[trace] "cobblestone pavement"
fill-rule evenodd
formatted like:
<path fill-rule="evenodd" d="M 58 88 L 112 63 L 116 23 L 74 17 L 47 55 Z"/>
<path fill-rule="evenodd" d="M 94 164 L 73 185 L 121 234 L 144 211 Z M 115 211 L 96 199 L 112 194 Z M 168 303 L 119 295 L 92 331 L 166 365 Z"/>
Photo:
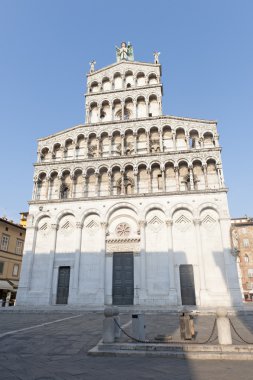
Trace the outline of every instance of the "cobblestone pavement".
<path fill-rule="evenodd" d="M 74 312 L 60 313 L 54 312 L 42 313 L 17 312 L 13 311 L 8 313 L 0 313 L 0 380 L 61 380 L 118 379 L 123 380 L 128 379 L 140 379 L 207 380 L 234 380 L 239 378 L 245 380 L 253 380 L 253 362 L 225 361 L 192 361 L 164 358 L 127 357 L 123 358 L 103 357 L 93 357 L 87 356 L 87 351 L 101 339 L 103 313 Z M 160 314 L 146 315 L 147 332 L 149 337 L 159 333 L 177 334 L 178 316 L 172 314 L 168 315 Z M 248 329 L 247 336 L 248 340 L 253 330 L 253 314 L 236 317 L 235 321 L 242 334 L 246 333 L 245 325 Z M 197 325 L 203 337 L 208 334 L 210 323 L 213 319 L 212 315 L 204 318 L 198 316 Z M 126 314 L 121 317 L 121 324 L 127 323 L 131 316 Z M 26 329 L 22 331 L 10 332 L 21 329 Z M 4 335 L 7 331 L 10 335 Z"/>

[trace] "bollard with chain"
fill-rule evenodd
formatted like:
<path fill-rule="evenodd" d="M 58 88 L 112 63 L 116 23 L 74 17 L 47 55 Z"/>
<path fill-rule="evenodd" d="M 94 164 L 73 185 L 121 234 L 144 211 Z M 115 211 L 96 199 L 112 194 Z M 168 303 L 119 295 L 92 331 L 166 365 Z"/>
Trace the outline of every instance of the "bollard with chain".
<path fill-rule="evenodd" d="M 183 311 L 181 315 L 180 316 L 180 333 L 181 339 L 186 340 L 191 340 L 194 336 L 195 334 L 193 317 L 189 312 Z"/>
<path fill-rule="evenodd" d="M 228 313 L 226 308 L 220 307 L 216 310 L 217 321 L 218 339 L 220 345 L 231 345 L 232 343 L 232 338 L 230 326 L 230 321 L 228 317 Z"/>
<path fill-rule="evenodd" d="M 104 314 L 105 318 L 103 322 L 103 342 L 106 343 L 114 343 L 116 337 L 120 336 L 118 330 L 115 326 L 114 318 L 118 316 L 119 312 L 118 308 L 116 307 L 106 307 L 104 311 Z"/>

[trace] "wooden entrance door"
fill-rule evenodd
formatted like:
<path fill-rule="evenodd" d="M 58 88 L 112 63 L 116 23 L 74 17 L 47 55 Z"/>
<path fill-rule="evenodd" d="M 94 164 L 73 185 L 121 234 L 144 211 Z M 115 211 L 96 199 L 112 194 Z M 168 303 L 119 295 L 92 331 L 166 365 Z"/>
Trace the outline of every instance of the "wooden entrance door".
<path fill-rule="evenodd" d="M 182 305 L 196 305 L 195 290 L 194 279 L 193 266 L 191 265 L 180 265 L 179 269 L 180 271 L 180 281 L 181 291 Z"/>
<path fill-rule="evenodd" d="M 70 271 L 70 267 L 68 266 L 61 266 L 63 267 L 59 267 L 58 279 L 57 292 L 56 304 L 67 304 L 68 302 L 69 289 Z"/>
<path fill-rule="evenodd" d="M 113 253 L 113 287 L 112 291 L 113 299 L 113 305 L 132 305 L 134 296 L 134 278 L 133 257 L 133 253 Z"/>

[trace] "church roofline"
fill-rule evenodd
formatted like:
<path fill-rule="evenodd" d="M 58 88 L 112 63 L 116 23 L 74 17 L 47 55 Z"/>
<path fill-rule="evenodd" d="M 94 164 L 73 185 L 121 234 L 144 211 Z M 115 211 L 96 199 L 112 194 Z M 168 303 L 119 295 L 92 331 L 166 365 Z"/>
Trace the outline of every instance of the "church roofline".
<path fill-rule="evenodd" d="M 129 61 L 123 60 L 124 61 L 116 62 L 114 63 L 97 70 L 91 73 L 87 73 L 86 76 L 88 77 L 92 77 L 92 76 L 109 69 L 123 64 L 129 64 L 131 65 L 138 64 L 146 66 L 157 67 L 160 69 L 160 76 L 161 74 L 161 64 L 150 63 L 146 62 L 133 61 Z"/>
<path fill-rule="evenodd" d="M 59 136 L 65 133 L 72 131 L 81 127 L 85 128 L 90 126 L 94 127 L 103 125 L 104 126 L 108 125 L 125 124 L 134 122 L 138 122 L 156 120 L 161 120 L 165 119 L 183 121 L 187 121 L 199 123 L 213 124 L 217 125 L 217 120 L 198 119 L 194 118 L 182 117 L 170 115 L 164 115 L 160 116 L 152 117 L 133 119 L 127 120 L 113 121 L 103 122 L 84 124 L 80 124 L 75 126 L 53 134 L 49 135 L 45 137 L 37 138 L 37 142 L 43 141 L 56 136 Z"/>

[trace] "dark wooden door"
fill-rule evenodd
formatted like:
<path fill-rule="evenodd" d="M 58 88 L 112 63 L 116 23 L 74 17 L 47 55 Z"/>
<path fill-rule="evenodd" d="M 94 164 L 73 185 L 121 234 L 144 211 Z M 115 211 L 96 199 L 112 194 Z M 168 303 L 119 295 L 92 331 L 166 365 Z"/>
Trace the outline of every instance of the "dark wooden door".
<path fill-rule="evenodd" d="M 132 305 L 134 296 L 134 280 L 133 257 L 133 253 L 113 253 L 113 287 L 112 291 L 113 297 L 113 305 Z"/>
<path fill-rule="evenodd" d="M 59 304 L 67 304 L 68 302 L 69 289 L 70 271 L 70 267 L 66 266 L 67 267 L 64 266 L 60 267 L 59 268 L 58 279 L 57 292 L 57 296 L 56 303 Z"/>
<path fill-rule="evenodd" d="M 180 281 L 181 291 L 182 305 L 196 305 L 195 290 L 194 279 L 193 266 L 191 265 L 180 265 L 179 269 L 180 271 Z"/>

